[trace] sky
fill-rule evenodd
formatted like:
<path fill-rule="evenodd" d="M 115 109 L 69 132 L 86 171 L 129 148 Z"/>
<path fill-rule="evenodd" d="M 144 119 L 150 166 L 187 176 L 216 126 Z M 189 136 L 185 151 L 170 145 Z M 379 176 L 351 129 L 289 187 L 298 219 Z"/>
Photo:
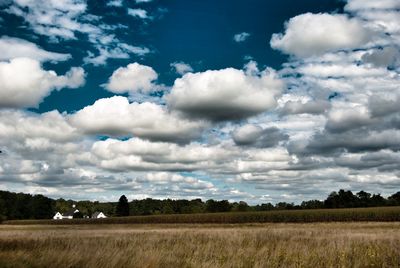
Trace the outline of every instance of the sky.
<path fill-rule="evenodd" d="M 303 0 L 299 1 L 227 0 L 92 0 L 0 0 L 0 190 L 5 190 L 80 200 L 116 201 L 122 193 L 131 199 L 151 198 L 241 200 L 254 204 L 323 199 L 331 192 L 341 189 L 379 193 L 386 196 L 400 190 L 400 0 Z"/>

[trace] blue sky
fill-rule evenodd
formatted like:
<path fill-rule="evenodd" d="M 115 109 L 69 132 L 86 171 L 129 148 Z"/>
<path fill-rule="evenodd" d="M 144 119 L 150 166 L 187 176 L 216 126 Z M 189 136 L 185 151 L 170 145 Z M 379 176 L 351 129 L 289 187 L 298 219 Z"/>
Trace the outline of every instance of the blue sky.
<path fill-rule="evenodd" d="M 142 64 L 151 66 L 158 72 L 160 82 L 170 86 L 178 76 L 171 68 L 170 64 L 174 62 L 181 62 L 190 63 L 196 72 L 211 69 L 220 69 L 228 67 L 241 68 L 246 62 L 246 57 L 253 57 L 260 65 L 278 68 L 286 61 L 287 56 L 273 49 L 268 45 L 269 39 L 272 34 L 280 31 L 284 22 L 297 14 L 308 12 L 316 12 L 337 11 L 343 8 L 344 3 L 340 1 L 322 1 L 308 0 L 293 4 L 289 1 L 281 1 L 274 3 L 270 3 L 263 1 L 253 1 L 245 4 L 241 1 L 169 1 L 155 1 L 140 3 L 133 1 L 122 2 L 122 6 L 107 6 L 107 1 L 87 1 L 87 13 L 102 17 L 95 23 L 103 23 L 107 25 L 121 24 L 128 27 L 114 30 L 104 34 L 113 34 L 120 40 L 129 44 L 148 48 L 152 51 L 144 57 L 133 54 L 127 59 L 115 59 L 111 58 L 99 66 L 88 64 L 85 67 L 88 77 L 85 84 L 80 88 L 79 92 L 69 91 L 54 91 L 38 106 L 37 112 L 46 112 L 55 109 L 69 112 L 77 110 L 103 97 L 109 97 L 113 95 L 98 86 L 105 83 L 114 70 L 133 61 L 138 61 Z M 86 36 L 77 32 L 77 40 L 58 40 L 58 42 L 49 42 L 49 38 L 35 34 L 21 17 L 4 13 L 4 24 L 0 33 L 7 36 L 18 37 L 35 43 L 45 50 L 71 54 L 72 58 L 68 61 L 55 64 L 48 64 L 49 68 L 62 72 L 68 70 L 71 65 L 76 66 L 85 64 L 84 59 L 89 51 L 93 53 L 98 53 Z M 142 19 L 130 16 L 127 9 L 145 9 L 152 19 Z M 251 35 L 242 43 L 234 42 L 233 35 L 247 31 Z M 65 102 L 66 98 L 74 98 L 74 102 Z"/>
<path fill-rule="evenodd" d="M 121 193 L 133 198 L 190 198 L 244 200 L 250 203 L 286 201 L 291 202 L 324 198 L 329 192 L 343 188 L 357 191 L 362 189 L 384 194 L 396 192 L 400 182 L 399 160 L 400 136 L 399 112 L 400 102 L 399 1 L 360 0 L 244 1 L 123 0 L 103 1 L 66 0 L 59 1 L 0 0 L 0 83 L 0 180 L 2 189 L 45 194 L 49 196 L 82 199 L 115 200 Z"/>

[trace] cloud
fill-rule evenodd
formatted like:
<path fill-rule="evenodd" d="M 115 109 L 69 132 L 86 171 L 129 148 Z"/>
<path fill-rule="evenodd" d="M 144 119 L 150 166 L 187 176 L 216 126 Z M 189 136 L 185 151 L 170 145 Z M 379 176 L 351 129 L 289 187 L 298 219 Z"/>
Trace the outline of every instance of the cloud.
<path fill-rule="evenodd" d="M 65 75 L 59 76 L 53 71 L 49 71 L 43 70 L 39 62 L 35 60 L 27 58 L 16 58 L 6 62 L 0 62 L 0 107 L 37 107 L 42 100 L 51 93 L 54 89 L 59 90 L 63 88 L 76 88 L 82 86 L 85 81 L 85 73 L 83 69 L 79 67 L 73 67 Z"/>
<path fill-rule="evenodd" d="M 108 2 L 107 1 L 107 6 L 118 7 L 122 7 L 123 5 L 123 0 L 112 0 Z"/>
<path fill-rule="evenodd" d="M 181 194 L 183 192 L 188 192 L 202 190 L 217 190 L 212 183 L 192 177 L 179 175 L 180 174 L 176 174 L 165 172 L 157 172 L 155 173 L 148 173 L 144 178 L 139 178 L 138 181 L 146 183 L 151 183 L 154 185 L 163 185 L 164 187 L 168 187 L 167 191 L 177 191 Z"/>
<path fill-rule="evenodd" d="M 35 44 L 25 40 L 6 36 L 2 36 L 0 39 L 0 51 L 3 51 L 0 55 L 0 60 L 9 60 L 14 58 L 23 57 L 34 59 L 41 62 L 48 61 L 56 62 L 61 61 L 65 61 L 71 58 L 71 54 L 65 54 L 46 51 L 40 48 Z"/>
<path fill-rule="evenodd" d="M 188 116 L 206 118 L 215 121 L 220 121 L 236 119 L 241 119 L 256 115 L 274 108 L 276 105 L 275 97 L 280 94 L 284 87 L 284 83 L 278 79 L 274 71 L 270 69 L 268 69 L 256 75 L 232 68 L 228 68 L 214 71 L 210 70 L 198 73 L 189 73 L 180 78 L 175 81 L 170 94 L 166 96 L 167 102 L 169 107 L 174 110 L 180 111 Z"/>
<path fill-rule="evenodd" d="M 387 170 L 396 169 L 396 165 L 400 160 L 400 154 L 397 152 L 393 152 L 389 150 L 381 150 L 383 151 L 368 153 L 349 153 L 342 156 L 336 159 L 335 158 L 335 163 L 340 166 L 346 167 L 359 170 L 362 169 L 368 169 L 377 168 L 380 170 Z"/>
<path fill-rule="evenodd" d="M 250 34 L 246 32 L 242 32 L 242 33 L 235 34 L 233 38 L 235 42 L 243 42 L 247 40 L 250 36 Z"/>
<path fill-rule="evenodd" d="M 24 20 L 28 22 L 34 31 L 39 34 L 55 38 L 70 39 L 76 39 L 75 32 L 90 33 L 98 31 L 97 28 L 89 24 L 81 24 L 78 20 L 85 12 L 87 8 L 86 2 L 82 0 L 46 1 L 41 0 L 36 1 L 14 1 L 13 4 L 6 9 L 6 12 L 22 17 Z"/>
<path fill-rule="evenodd" d="M 352 129 L 370 125 L 375 122 L 371 117 L 367 108 L 363 106 L 354 106 L 346 105 L 346 107 L 336 107 L 330 111 L 326 125 L 326 129 L 331 132 L 342 132 L 347 131 Z"/>
<path fill-rule="evenodd" d="M 119 136 L 135 136 L 150 140 L 163 141 L 169 141 L 181 143 L 186 143 L 201 136 L 202 132 L 208 125 L 205 121 L 192 121 L 180 118 L 179 116 L 166 110 L 166 108 L 153 103 L 146 102 L 142 103 L 129 103 L 128 99 L 124 97 L 115 96 L 110 98 L 96 100 L 95 104 L 85 107 L 69 117 L 71 124 L 87 134 Z"/>
<path fill-rule="evenodd" d="M 124 43 L 120 43 L 119 45 L 118 43 L 118 48 L 129 53 L 131 53 L 135 54 L 139 56 L 143 56 L 151 52 L 149 48 L 143 47 L 134 46 Z"/>
<path fill-rule="evenodd" d="M 3 50 L 0 77 L 0 180 L 3 188 L 46 193 L 70 198 L 116 200 L 122 192 L 131 191 L 131 198 L 155 197 L 186 198 L 245 199 L 250 202 L 275 201 L 285 198 L 288 202 L 324 197 L 327 192 L 342 188 L 391 193 L 400 186 L 399 160 L 400 156 L 400 114 L 399 42 L 400 36 L 398 1 L 362 1 L 350 0 L 342 14 L 302 14 L 288 21 L 282 34 L 275 35 L 277 49 L 292 55 L 279 71 L 268 69 L 260 72 L 255 61 L 248 62 L 242 70 L 230 68 L 193 73 L 191 66 L 183 62 L 173 62 L 170 67 L 180 75 L 170 89 L 160 84 L 158 75 L 152 67 L 134 63 L 115 70 L 104 87 L 117 94 L 129 94 L 129 98 L 118 96 L 101 99 L 73 113 L 53 111 L 40 114 L 16 108 L 34 107 L 53 90 L 69 87 L 76 87 L 84 81 L 84 69 L 73 68 L 64 75 L 58 75 L 49 66 L 40 63 L 68 60 L 69 55 L 49 51 L 25 40 L 5 36 L 0 39 Z M 67 0 L 42 4 L 46 1 L 20 1 L 3 5 L 7 12 L 21 17 L 26 27 L 56 43 L 68 39 L 65 49 L 79 43 L 87 47 L 85 63 L 104 66 L 110 58 L 127 60 L 133 56 L 140 58 L 151 53 L 150 49 L 124 41 L 127 24 L 105 24 L 109 17 L 117 15 L 122 9 L 105 8 L 112 12 L 103 18 L 89 13 L 91 9 L 85 1 Z M 151 12 L 153 19 L 166 10 L 160 8 Z M 148 22 L 138 14 L 135 24 Z M 19 59 L 22 55 L 32 59 Z M 163 90 L 162 94 L 153 91 Z"/>
<path fill-rule="evenodd" d="M 281 132 L 278 128 L 274 127 L 264 129 L 259 126 L 251 124 L 246 125 L 242 126 L 235 130 L 232 135 L 234 141 L 236 145 L 243 146 L 252 146 L 260 148 L 264 148 L 277 146 L 280 142 L 288 140 L 289 136 Z"/>
<path fill-rule="evenodd" d="M 151 67 L 139 64 L 135 62 L 135 63 L 130 64 L 125 67 L 121 67 L 114 71 L 108 82 L 105 86 L 109 91 L 116 93 L 123 94 L 121 93 L 148 92 L 153 91 L 157 89 L 157 85 L 153 83 L 158 77 L 158 75 Z"/>
<path fill-rule="evenodd" d="M 14 143 L 22 148 L 31 141 L 38 140 L 50 140 L 54 143 L 66 143 L 74 140 L 78 138 L 79 134 L 65 119 L 64 116 L 57 111 L 52 111 L 40 114 L 31 113 L 18 110 L 2 109 L 0 112 L 0 137 L 3 142 L 9 142 L 8 146 Z"/>
<path fill-rule="evenodd" d="M 152 0 L 135 0 L 135 3 L 147 3 L 152 2 Z"/>
<path fill-rule="evenodd" d="M 183 62 L 175 62 L 170 64 L 171 67 L 174 68 L 175 72 L 181 75 L 185 75 L 184 74 L 189 72 L 193 72 L 193 68 L 190 65 Z"/>
<path fill-rule="evenodd" d="M 399 95 L 380 96 L 370 97 L 368 104 L 369 111 L 373 117 L 378 117 L 387 116 L 395 113 L 399 111 L 400 103 L 400 92 L 398 92 Z"/>
<path fill-rule="evenodd" d="M 209 146 L 204 144 L 192 143 L 184 145 L 178 145 L 174 143 L 162 142 L 153 142 L 137 138 L 133 138 L 123 141 L 112 139 L 108 139 L 104 141 L 98 141 L 93 144 L 92 149 L 93 163 L 107 170 L 118 171 L 130 170 L 135 171 L 176 171 L 208 170 L 216 167 L 217 162 L 223 167 L 223 162 L 231 158 L 233 152 L 219 146 Z"/>
<path fill-rule="evenodd" d="M 116 25 L 110 25 L 103 23 L 102 17 L 87 13 L 87 1 L 83 0 L 77 0 L 49 1 L 44 0 L 30 1 L 15 1 L 6 5 L 5 12 L 18 16 L 27 22 L 32 30 L 37 34 L 48 37 L 51 42 L 59 42 L 65 40 L 78 40 L 77 35 L 87 37 L 87 40 L 97 52 L 96 55 L 92 50 L 88 50 L 88 55 L 83 61 L 88 64 L 104 65 L 109 58 L 124 59 L 128 59 L 133 54 L 139 56 L 143 56 L 150 52 L 148 48 L 141 46 L 134 46 L 116 38 L 114 34 L 116 27 L 128 27 L 120 24 Z M 114 1 L 107 4 L 119 5 L 119 1 Z M 81 42 L 86 40 L 80 37 Z M 142 13 L 137 15 L 143 15 Z"/>
<path fill-rule="evenodd" d="M 129 190 L 135 197 L 146 191 L 146 197 L 181 197 L 185 198 L 196 197 L 219 199 L 223 198 L 244 199 L 259 203 L 262 195 L 269 195 L 270 201 L 281 200 L 281 194 L 300 194 L 299 201 L 314 195 L 323 196 L 330 190 L 337 190 L 338 185 L 352 183 L 353 187 L 368 189 L 362 186 L 381 187 L 388 184 L 399 185 L 399 180 L 389 174 L 396 168 L 398 154 L 388 151 L 343 156 L 343 160 L 328 163 L 319 156 L 311 158 L 301 158 L 296 163 L 296 157 L 289 156 L 284 148 L 256 148 L 249 146 L 238 148 L 227 143 L 213 145 L 196 143 L 181 145 L 165 142 L 153 142 L 137 138 L 122 141 L 113 139 L 102 141 L 95 141 L 89 137 L 82 136 L 79 129 L 71 126 L 68 117 L 55 111 L 40 115 L 21 111 L 9 110 L 1 110 L 0 115 L 0 146 L 8 156 L 0 158 L 0 177 L 2 182 L 8 186 L 10 182 L 17 183 L 20 190 L 25 190 L 27 185 L 35 188 L 39 192 L 69 197 L 67 191 L 78 191 L 82 193 L 78 198 L 113 199 L 112 193 Z M 242 191 L 234 188 L 235 180 L 252 188 L 255 193 L 247 195 Z M 227 178 L 236 178 L 226 185 L 223 174 L 229 174 Z M 218 186 L 208 180 L 213 177 L 219 180 Z M 190 175 L 180 175 L 177 171 L 191 171 Z M 355 161 L 349 159 L 359 159 L 359 164 Z M 382 169 L 379 172 L 370 169 Z M 322 190 L 315 192 L 316 187 Z"/>
<path fill-rule="evenodd" d="M 310 100 L 306 102 L 298 101 L 289 101 L 285 102 L 284 106 L 280 109 L 280 114 L 282 115 L 297 114 L 322 114 L 328 111 L 331 106 L 330 102 L 323 100 Z"/>
<path fill-rule="evenodd" d="M 375 49 L 368 53 L 366 53 L 362 56 L 362 60 L 366 63 L 370 63 L 376 66 L 376 67 L 395 68 L 400 65 L 400 49 L 397 47 L 388 46 L 381 49 Z"/>
<path fill-rule="evenodd" d="M 335 152 L 340 152 L 345 150 L 349 152 L 378 151 L 383 149 L 400 150 L 400 132 L 396 130 L 391 129 L 380 131 L 367 131 L 364 129 L 357 129 L 355 130 L 337 133 L 331 133 L 327 132 L 316 134 L 307 146 L 303 152 L 306 153 L 323 154 Z"/>
<path fill-rule="evenodd" d="M 347 5 L 346 3 L 345 9 L 349 11 L 356 11 L 370 9 L 393 9 L 400 8 L 400 4 L 399 1 L 395 0 L 382 0 L 378 1 L 374 0 L 347 0 Z"/>
<path fill-rule="evenodd" d="M 335 23 L 322 23 L 321 14 L 304 14 L 291 19 L 286 25 L 286 33 L 275 37 L 280 50 L 297 57 L 291 57 L 279 74 L 285 81 L 289 89 L 278 100 L 277 110 L 282 117 L 276 122 L 273 115 L 266 115 L 250 122 L 269 127 L 274 126 L 290 136 L 287 143 L 281 143 L 295 159 L 291 160 L 288 167 L 279 170 L 275 169 L 265 174 L 252 170 L 251 175 L 237 175 L 242 180 L 259 184 L 261 189 L 272 189 L 309 195 L 316 183 L 324 189 L 330 188 L 320 180 L 327 181 L 336 188 L 344 187 L 363 189 L 391 189 L 399 183 L 399 168 L 394 163 L 398 160 L 400 120 L 397 114 L 399 110 L 399 77 L 398 44 L 400 29 L 397 22 L 399 17 L 397 5 L 398 1 L 350 1 L 345 10 L 352 13 L 345 15 L 328 15 L 336 19 L 340 16 L 347 26 L 336 23 L 336 30 L 325 30 Z M 330 39 L 337 34 L 345 35 L 343 46 Z M 294 22 L 301 23 L 303 19 L 303 26 L 308 25 L 305 29 L 297 28 Z M 325 36 L 328 46 L 322 46 L 319 38 Z M 369 32 L 370 36 L 363 41 L 359 36 Z M 307 22 L 306 18 L 314 23 L 317 28 Z M 359 33 L 355 30 L 358 26 L 362 26 Z M 316 33 L 308 35 L 307 29 Z M 318 33 L 318 28 L 326 29 Z M 354 24 L 351 28 L 350 21 Z"/>
<path fill-rule="evenodd" d="M 119 42 L 114 48 L 110 48 L 99 46 L 97 47 L 98 51 L 98 56 L 89 51 L 87 56 L 82 60 L 87 64 L 92 64 L 95 66 L 106 65 L 108 58 L 119 59 L 129 59 L 133 53 L 138 56 L 144 56 L 152 51 L 145 47 L 134 46 L 124 43 Z"/>
<path fill-rule="evenodd" d="M 287 54 L 294 55 L 298 57 L 307 57 L 320 55 L 327 52 L 362 47 L 371 40 L 373 36 L 372 32 L 364 27 L 361 21 L 355 18 L 349 18 L 345 15 L 332 15 L 323 13 L 317 14 L 307 13 L 291 18 L 285 25 L 285 34 L 273 34 L 270 43 L 272 48 L 279 50 Z"/>
<path fill-rule="evenodd" d="M 345 63 L 344 64 L 338 63 L 312 63 L 308 64 L 306 63 L 296 69 L 298 72 L 304 75 L 316 77 L 321 78 L 342 78 L 365 77 L 376 77 L 383 76 L 387 74 L 386 70 L 378 68 L 372 68 L 368 66 L 361 66 Z"/>
<path fill-rule="evenodd" d="M 137 8 L 138 9 L 134 9 L 128 8 L 128 15 L 142 19 L 146 19 L 151 18 L 148 15 L 146 10 Z"/>

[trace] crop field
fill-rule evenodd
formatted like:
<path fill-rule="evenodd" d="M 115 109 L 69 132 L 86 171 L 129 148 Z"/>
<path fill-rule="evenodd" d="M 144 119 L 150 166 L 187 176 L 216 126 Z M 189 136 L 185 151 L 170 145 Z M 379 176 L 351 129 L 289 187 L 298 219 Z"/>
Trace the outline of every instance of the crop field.
<path fill-rule="evenodd" d="M 333 222 L 331 223 L 274 223 L 252 224 L 180 224 L 70 225 L 0 225 L 0 267 L 400 267 L 400 222 Z"/>
<path fill-rule="evenodd" d="M 48 220 L 14 220 L 4 222 L 7 224 L 49 224 L 53 225 L 78 224 L 145 224 L 149 223 L 154 224 L 176 224 L 180 223 L 201 224 L 215 224 L 256 223 L 278 222 L 296 223 L 319 222 L 338 222 L 361 221 L 377 221 L 381 222 L 400 221 L 400 207 L 373 207 L 371 208 L 328 209 L 296 210 L 286 210 L 258 212 L 238 212 L 216 213 L 186 214 L 158 215 L 121 217 L 101 219 Z"/>

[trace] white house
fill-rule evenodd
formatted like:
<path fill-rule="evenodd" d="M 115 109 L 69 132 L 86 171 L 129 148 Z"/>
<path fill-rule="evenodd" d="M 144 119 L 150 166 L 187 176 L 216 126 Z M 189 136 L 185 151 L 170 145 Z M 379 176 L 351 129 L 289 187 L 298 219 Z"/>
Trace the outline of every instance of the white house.
<path fill-rule="evenodd" d="M 98 212 L 98 211 L 92 214 L 92 218 L 96 219 L 103 218 L 107 218 L 107 216 L 102 212 Z"/>
<path fill-rule="evenodd" d="M 62 214 L 58 212 L 56 212 L 56 213 L 53 217 L 54 220 L 58 220 L 63 218 Z"/>
<path fill-rule="evenodd" d="M 60 219 L 73 219 L 74 214 L 79 212 L 79 211 L 74 204 L 73 206 L 72 204 L 72 209 L 65 213 L 61 214 L 58 211 L 53 217 L 53 219 L 57 220 Z"/>

